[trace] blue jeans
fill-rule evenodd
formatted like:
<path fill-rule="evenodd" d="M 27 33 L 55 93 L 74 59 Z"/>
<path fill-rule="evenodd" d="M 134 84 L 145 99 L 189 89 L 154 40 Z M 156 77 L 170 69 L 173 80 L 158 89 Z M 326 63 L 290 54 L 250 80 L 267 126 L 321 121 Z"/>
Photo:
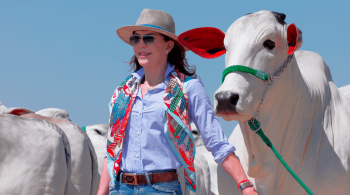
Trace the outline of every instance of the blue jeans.
<path fill-rule="evenodd" d="M 145 194 L 150 195 L 154 194 L 155 195 L 182 195 L 181 187 L 180 183 L 178 179 L 168 182 L 163 182 L 155 183 L 151 184 L 148 178 L 148 184 L 132 185 L 130 185 L 123 183 L 119 181 L 116 186 L 114 186 L 111 181 L 110 190 L 110 194 L 108 195 L 141 195 Z M 158 171 L 153 171 L 153 173 L 156 172 L 160 172 Z M 147 178 L 147 173 L 146 176 Z"/>

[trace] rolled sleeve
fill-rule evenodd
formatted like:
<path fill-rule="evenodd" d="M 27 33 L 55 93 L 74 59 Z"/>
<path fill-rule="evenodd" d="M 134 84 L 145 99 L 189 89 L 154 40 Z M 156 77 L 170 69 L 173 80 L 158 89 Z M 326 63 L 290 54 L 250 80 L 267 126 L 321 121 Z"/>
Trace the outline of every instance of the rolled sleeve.
<path fill-rule="evenodd" d="M 236 149 L 233 145 L 229 144 L 227 138 L 223 132 L 220 123 L 215 115 L 208 96 L 205 90 L 203 83 L 196 79 L 192 79 L 187 87 L 189 99 L 189 113 L 190 117 L 193 121 L 197 127 L 202 137 L 204 144 L 208 150 L 212 153 L 216 162 L 221 165 L 225 158 L 232 152 L 234 153 Z"/>

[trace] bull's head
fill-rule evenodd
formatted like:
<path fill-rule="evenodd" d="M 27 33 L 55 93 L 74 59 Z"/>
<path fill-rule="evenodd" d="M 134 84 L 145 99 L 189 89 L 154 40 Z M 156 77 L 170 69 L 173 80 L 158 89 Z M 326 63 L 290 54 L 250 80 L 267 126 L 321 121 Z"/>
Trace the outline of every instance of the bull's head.
<path fill-rule="evenodd" d="M 252 68 L 271 75 L 285 62 L 288 56 L 292 54 L 302 46 L 302 32 L 293 24 L 288 25 L 284 22 L 285 14 L 267 11 L 261 11 L 252 14 L 248 14 L 240 18 L 233 23 L 225 34 L 218 29 L 209 27 L 194 29 L 181 34 L 179 37 L 179 41 L 195 53 L 205 58 L 214 58 L 226 53 L 225 62 L 226 68 L 235 65 L 240 65 Z M 214 93 L 214 100 L 215 114 L 227 120 L 231 120 L 246 121 L 255 115 L 265 88 L 265 83 L 261 80 L 248 74 L 240 72 L 232 72 L 227 75 L 221 87 Z"/>

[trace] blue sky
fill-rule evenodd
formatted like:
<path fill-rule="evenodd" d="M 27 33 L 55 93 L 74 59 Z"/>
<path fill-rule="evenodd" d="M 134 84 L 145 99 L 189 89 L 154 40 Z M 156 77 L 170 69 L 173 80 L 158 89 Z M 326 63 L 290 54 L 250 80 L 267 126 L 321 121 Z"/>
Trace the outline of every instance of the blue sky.
<path fill-rule="evenodd" d="M 321 55 L 329 65 L 335 84 L 339 87 L 350 84 L 350 65 L 349 61 L 350 51 L 349 1 L 218 1 L 78 1 L 46 1 L 1 1 L 0 6 L 0 100 L 6 107 L 25 107 L 35 111 L 51 107 L 64 109 L 69 112 L 72 120 L 79 125 L 83 126 L 101 123 L 108 123 L 108 109 L 107 104 L 116 86 L 123 81 L 128 74 L 129 66 L 124 62 L 129 60 L 133 54 L 132 48 L 121 40 L 116 34 L 116 29 L 122 26 L 135 24 L 142 10 L 146 8 L 162 10 L 171 14 L 176 22 L 176 35 L 193 28 L 208 26 L 216 27 L 225 32 L 234 21 L 248 13 L 264 10 L 276 11 L 287 14 L 286 20 L 287 24 L 294 23 L 303 31 L 303 45 L 300 50 L 313 51 Z M 214 59 L 203 59 L 188 51 L 187 56 L 189 64 L 197 66 L 197 73 L 204 84 L 211 101 L 214 93 L 221 83 L 221 75 L 224 68 L 224 56 Z M 228 137 L 238 122 L 227 122 L 220 119 L 223 130 Z"/>

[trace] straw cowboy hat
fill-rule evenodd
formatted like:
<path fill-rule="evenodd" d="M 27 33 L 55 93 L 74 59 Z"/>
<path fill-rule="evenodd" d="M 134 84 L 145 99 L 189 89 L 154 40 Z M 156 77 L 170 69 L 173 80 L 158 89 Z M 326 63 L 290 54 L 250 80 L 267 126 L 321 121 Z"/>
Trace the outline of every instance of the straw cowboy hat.
<path fill-rule="evenodd" d="M 171 15 L 166 12 L 157 10 L 147 9 L 143 9 L 142 12 L 135 25 L 124 26 L 117 29 L 117 33 L 120 38 L 125 42 L 131 45 L 129 39 L 132 34 L 133 36 L 133 31 L 140 30 L 147 30 L 157 32 L 167 36 L 171 38 L 178 46 L 185 51 L 188 51 L 188 49 L 180 43 L 178 41 L 178 36 L 175 35 L 175 23 Z"/>

